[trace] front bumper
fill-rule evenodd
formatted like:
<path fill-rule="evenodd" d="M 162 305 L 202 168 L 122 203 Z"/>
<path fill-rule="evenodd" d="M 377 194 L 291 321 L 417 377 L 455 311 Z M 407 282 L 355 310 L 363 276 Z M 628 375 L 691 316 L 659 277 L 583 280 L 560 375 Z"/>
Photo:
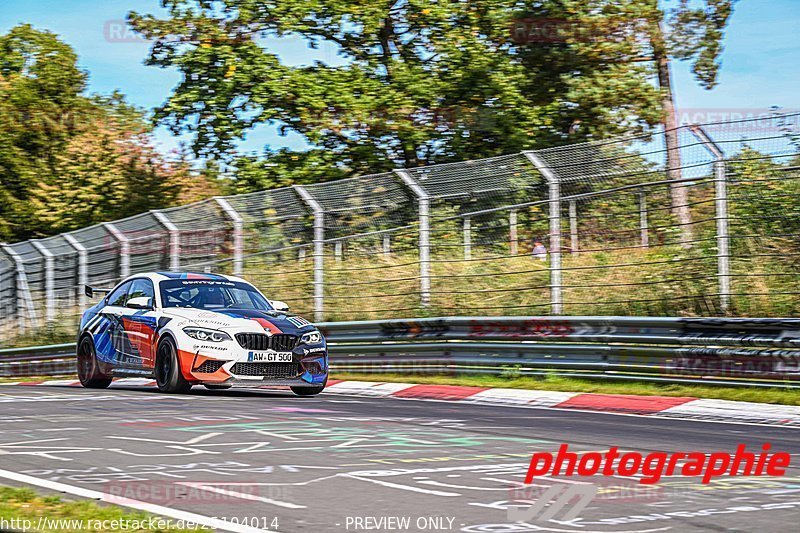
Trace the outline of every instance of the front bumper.
<path fill-rule="evenodd" d="M 293 361 L 289 363 L 271 363 L 250 361 L 248 351 L 237 354 L 235 359 L 223 358 L 214 354 L 205 354 L 201 350 L 196 353 L 187 354 L 181 359 L 188 364 L 182 365 L 186 369 L 190 369 L 188 375 L 192 382 L 214 384 L 234 384 L 254 386 L 264 385 L 275 386 L 318 386 L 325 383 L 328 371 L 328 361 L 327 352 L 321 351 L 303 355 L 302 350 L 293 351 Z"/>

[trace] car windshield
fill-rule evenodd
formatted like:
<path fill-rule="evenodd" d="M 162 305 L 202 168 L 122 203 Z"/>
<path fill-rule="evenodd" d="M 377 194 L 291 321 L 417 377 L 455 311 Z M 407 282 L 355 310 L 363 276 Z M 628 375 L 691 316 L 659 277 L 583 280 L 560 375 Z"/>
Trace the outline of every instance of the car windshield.
<path fill-rule="evenodd" d="M 162 303 L 162 307 L 185 307 L 211 310 L 230 309 L 243 309 L 272 310 L 273 308 L 265 298 L 252 286 L 247 283 L 222 280 L 197 280 L 175 279 L 162 281 L 159 284 Z"/>

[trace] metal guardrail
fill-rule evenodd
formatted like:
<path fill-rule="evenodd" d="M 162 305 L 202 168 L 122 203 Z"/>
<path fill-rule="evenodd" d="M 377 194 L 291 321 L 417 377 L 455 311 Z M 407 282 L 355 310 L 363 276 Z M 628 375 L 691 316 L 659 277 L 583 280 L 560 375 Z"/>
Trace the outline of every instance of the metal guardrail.
<path fill-rule="evenodd" d="M 44 376 L 62 375 L 75 373 L 75 352 L 76 345 L 72 343 L 4 349 L 0 349 L 0 377 L 5 378 L 11 377 Z"/>
<path fill-rule="evenodd" d="M 510 377 L 526 375 L 560 375 L 589 378 L 720 385 L 800 387 L 800 319 L 734 318 L 566 317 L 447 317 L 433 318 L 320 323 L 319 327 L 329 339 L 332 369 L 337 372 L 382 373 L 500 374 Z M 0 377 L 65 374 L 74 370 L 74 344 L 0 350 Z"/>

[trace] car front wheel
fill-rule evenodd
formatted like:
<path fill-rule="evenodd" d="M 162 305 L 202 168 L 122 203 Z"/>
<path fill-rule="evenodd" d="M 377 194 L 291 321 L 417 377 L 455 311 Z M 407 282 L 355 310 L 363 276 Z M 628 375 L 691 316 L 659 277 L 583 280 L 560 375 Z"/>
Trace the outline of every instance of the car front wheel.
<path fill-rule="evenodd" d="M 188 392 L 193 385 L 183 377 L 177 355 L 177 350 L 173 341 L 170 337 L 166 337 L 159 343 L 155 366 L 155 371 L 156 383 L 160 391 L 167 393 L 183 393 Z"/>
<path fill-rule="evenodd" d="M 94 344 L 91 338 L 86 335 L 81 341 L 78 347 L 77 358 L 77 371 L 80 382 L 83 387 L 98 389 L 106 388 L 112 383 L 112 378 L 104 376 L 100 373 L 97 362 Z"/>

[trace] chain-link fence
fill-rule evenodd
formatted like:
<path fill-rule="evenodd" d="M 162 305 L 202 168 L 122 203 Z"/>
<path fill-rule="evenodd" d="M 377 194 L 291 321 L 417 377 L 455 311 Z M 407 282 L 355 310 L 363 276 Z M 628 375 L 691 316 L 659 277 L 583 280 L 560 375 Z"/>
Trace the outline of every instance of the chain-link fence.
<path fill-rule="evenodd" d="M 442 315 L 690 315 L 799 316 L 800 275 L 795 263 L 800 255 L 800 115 L 776 115 L 772 117 L 678 128 L 678 148 L 668 153 L 664 133 L 618 138 L 485 159 L 396 171 L 336 181 L 212 199 L 185 206 L 146 213 L 48 238 L 0 247 L 0 334 L 4 340 L 47 326 L 73 329 L 81 310 L 87 305 L 82 285 L 108 286 L 133 273 L 156 270 L 212 271 L 240 275 L 253 282 L 271 298 L 288 301 L 294 311 L 322 320 L 366 319 Z"/>

